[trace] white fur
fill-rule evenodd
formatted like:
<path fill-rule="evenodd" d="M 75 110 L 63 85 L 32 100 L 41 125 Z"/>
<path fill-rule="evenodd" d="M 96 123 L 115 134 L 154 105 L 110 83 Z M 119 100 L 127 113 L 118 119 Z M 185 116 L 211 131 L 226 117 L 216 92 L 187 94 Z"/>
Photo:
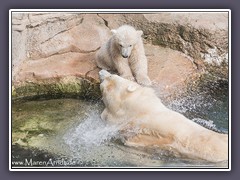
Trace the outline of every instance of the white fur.
<path fill-rule="evenodd" d="M 100 48 L 96 55 L 96 60 L 98 67 L 107 70 L 117 70 L 120 76 L 127 79 L 132 80 L 136 79 L 137 82 L 142 85 L 150 86 L 151 82 L 147 74 L 147 57 L 146 59 L 143 43 L 141 37 L 143 33 L 142 31 L 137 31 L 131 26 L 127 25 L 123 25 L 117 29 L 110 30 L 113 34 L 109 41 Z"/>
<path fill-rule="evenodd" d="M 129 92 L 133 92 L 138 88 L 136 86 L 130 85 L 129 85 L 127 89 Z"/>
<path fill-rule="evenodd" d="M 128 132 L 129 129 L 138 129 L 138 133 L 127 137 L 125 144 L 131 146 L 157 146 L 161 148 L 175 149 L 179 153 L 190 156 L 190 157 L 199 158 L 214 162 L 226 160 L 228 159 L 228 134 L 221 134 L 207 129 L 188 119 L 179 113 L 171 110 L 164 106 L 151 88 L 141 86 L 134 82 L 122 78 L 116 75 L 112 75 L 106 71 L 100 71 L 102 82 L 100 86 L 103 96 L 103 100 L 106 107 L 101 115 L 102 119 L 114 123 L 118 123 L 125 124 L 123 128 L 123 132 Z"/>

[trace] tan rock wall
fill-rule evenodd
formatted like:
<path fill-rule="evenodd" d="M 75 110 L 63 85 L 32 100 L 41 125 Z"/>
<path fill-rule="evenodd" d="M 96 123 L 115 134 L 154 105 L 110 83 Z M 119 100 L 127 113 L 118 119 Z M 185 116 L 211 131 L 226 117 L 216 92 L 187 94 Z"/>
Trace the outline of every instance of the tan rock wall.
<path fill-rule="evenodd" d="M 95 53 L 100 47 L 111 36 L 110 29 L 116 28 L 124 24 L 129 24 L 133 26 L 137 29 L 143 30 L 143 35 L 147 57 L 149 62 L 149 76 L 155 83 L 154 87 L 163 93 L 170 92 L 171 88 L 184 87 L 191 77 L 196 77 L 203 72 L 209 72 L 223 79 L 228 79 L 228 13 L 177 13 L 171 12 L 143 14 L 109 14 L 97 13 L 89 14 L 64 12 L 62 13 L 12 13 L 12 60 L 13 84 L 16 88 L 31 83 L 38 84 L 38 82 L 48 84 L 68 77 L 78 77 L 74 80 L 84 79 L 94 84 L 99 83 L 98 74 L 98 69 L 96 66 L 94 57 Z"/>

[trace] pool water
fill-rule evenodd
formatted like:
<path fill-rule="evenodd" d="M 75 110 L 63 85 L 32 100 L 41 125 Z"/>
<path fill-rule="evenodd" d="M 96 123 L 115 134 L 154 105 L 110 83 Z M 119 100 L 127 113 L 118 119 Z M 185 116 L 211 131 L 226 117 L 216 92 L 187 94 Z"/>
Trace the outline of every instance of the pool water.
<path fill-rule="evenodd" d="M 174 152 L 161 150 L 154 148 L 137 148 L 124 146 L 121 140 L 121 136 L 119 133 L 119 127 L 115 125 L 110 125 L 100 119 L 100 115 L 104 108 L 102 101 L 90 101 L 78 99 L 39 99 L 28 101 L 13 101 L 12 106 L 12 167 L 107 167 L 142 167 L 165 168 L 212 167 L 227 167 L 228 162 L 212 163 L 201 160 L 187 158 L 174 153 Z M 223 95 L 215 97 L 205 92 L 199 93 L 199 92 L 185 97 L 179 98 L 167 104 L 168 107 L 183 114 L 192 120 L 210 129 L 223 133 L 228 133 L 228 95 Z"/>

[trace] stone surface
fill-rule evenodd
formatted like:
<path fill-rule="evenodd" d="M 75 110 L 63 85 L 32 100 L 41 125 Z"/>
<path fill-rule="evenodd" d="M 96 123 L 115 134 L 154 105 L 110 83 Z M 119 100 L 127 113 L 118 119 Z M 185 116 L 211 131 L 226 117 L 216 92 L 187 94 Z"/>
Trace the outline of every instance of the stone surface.
<path fill-rule="evenodd" d="M 145 45 L 146 53 L 148 59 L 149 63 L 148 71 L 150 79 L 153 81 L 153 86 L 157 92 L 161 97 L 167 96 L 174 93 L 186 90 L 184 89 L 189 82 L 197 77 L 201 72 L 193 62 L 193 59 L 189 57 L 178 51 L 173 50 L 169 48 L 165 48 L 157 46 L 151 45 Z"/>
<path fill-rule="evenodd" d="M 54 94 L 58 93 L 69 93 L 77 91 L 80 95 L 82 79 L 86 79 L 88 83 L 96 84 L 100 83 L 98 73 L 100 69 L 95 65 L 95 53 L 81 54 L 83 53 L 74 53 L 72 52 L 59 55 L 52 56 L 38 60 L 27 61 L 22 64 L 20 73 L 18 75 L 15 80 L 15 87 L 27 86 L 30 85 L 31 89 L 43 89 L 46 85 L 57 91 L 47 91 Z M 155 90 L 162 96 L 163 94 L 168 95 L 177 91 L 185 86 L 190 78 L 199 73 L 197 67 L 193 63 L 191 58 L 178 51 L 167 48 L 146 44 L 145 47 L 146 54 L 148 61 L 148 65 L 149 77 L 153 82 Z M 70 89 L 64 90 L 60 88 L 66 86 L 73 87 L 73 90 Z M 16 93 L 24 95 L 22 91 L 17 91 L 20 93 Z M 29 94 L 30 90 L 26 90 Z M 36 87 L 32 88 L 33 84 Z M 43 88 L 38 87 L 39 86 L 43 86 Z"/>
<path fill-rule="evenodd" d="M 86 54 L 73 52 L 69 52 L 63 54 L 51 56 L 49 57 L 40 59 L 35 61 L 35 60 L 26 61 L 22 64 L 21 69 L 21 70 L 15 80 L 17 82 L 29 81 L 33 82 L 37 82 L 40 80 L 55 78 L 60 78 L 68 76 L 74 76 L 78 77 L 85 78 L 85 76 L 88 72 L 97 68 L 95 64 L 94 59 L 95 53 L 88 53 Z"/>
<path fill-rule="evenodd" d="M 126 23 L 134 26 L 144 31 L 145 37 L 146 40 L 154 44 L 172 48 L 182 52 L 194 58 L 203 60 L 206 64 L 215 65 L 219 65 L 222 63 L 228 63 L 228 13 L 219 12 L 211 13 L 177 13 L 163 12 L 165 13 L 145 14 L 115 14 L 114 16 L 111 14 L 99 14 L 107 23 L 109 28 L 115 28 L 121 25 Z"/>
<path fill-rule="evenodd" d="M 17 74 L 19 65 L 26 60 L 37 60 L 49 57 L 53 55 L 66 53 L 71 52 L 86 53 L 90 53 L 95 51 L 109 38 L 110 34 L 109 29 L 105 26 L 104 21 L 95 14 L 91 15 L 66 13 L 28 13 L 13 13 L 12 19 L 12 50 L 13 54 L 12 58 L 13 66 L 13 77 Z"/>
<path fill-rule="evenodd" d="M 98 18 L 93 15 L 87 15 L 77 21 L 73 27 L 68 25 L 65 29 L 61 29 L 57 31 L 50 36 L 46 29 L 49 29 L 49 27 L 39 27 L 39 29 L 33 28 L 29 33 L 32 40 L 28 46 L 28 54 L 30 59 L 36 59 L 44 57 L 48 57 L 52 55 L 65 53 L 68 52 L 73 52 L 88 53 L 96 51 L 100 47 L 102 42 L 106 41 L 109 36 L 108 28 L 105 27 L 102 19 Z M 61 27 L 61 24 L 54 24 L 53 27 Z M 43 39 L 41 37 L 46 33 L 48 36 Z M 103 25 L 98 28 L 98 24 Z M 38 35 L 42 33 L 43 35 Z M 59 23 L 59 21 L 56 22 Z"/>
<path fill-rule="evenodd" d="M 95 66 L 95 53 L 100 47 L 111 35 L 110 30 L 124 24 L 129 24 L 133 26 L 137 29 L 143 30 L 143 35 L 147 57 L 149 62 L 149 76 L 154 82 L 154 88 L 161 94 L 170 94 L 180 90 L 184 90 L 189 82 L 194 82 L 203 73 L 209 73 L 212 77 L 216 77 L 224 80 L 228 79 L 228 13 L 172 13 L 168 12 L 145 14 L 111 14 L 95 13 L 91 14 L 77 13 L 39 13 L 12 13 L 12 92 L 15 97 L 30 96 L 49 94 L 76 93 L 74 94 L 94 95 L 94 90 L 99 97 L 98 82 L 99 84 L 98 73 L 99 69 Z"/>

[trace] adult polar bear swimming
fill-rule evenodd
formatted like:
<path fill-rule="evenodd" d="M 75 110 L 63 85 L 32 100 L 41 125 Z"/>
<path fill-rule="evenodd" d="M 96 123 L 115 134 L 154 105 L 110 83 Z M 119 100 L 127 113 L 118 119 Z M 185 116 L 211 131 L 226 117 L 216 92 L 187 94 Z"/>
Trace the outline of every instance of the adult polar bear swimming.
<path fill-rule="evenodd" d="M 152 84 L 147 74 L 147 59 L 145 53 L 141 36 L 144 33 L 141 31 L 136 31 L 132 26 L 124 25 L 116 29 L 110 31 L 114 34 L 113 35 L 106 44 L 103 45 L 96 54 L 96 62 L 98 67 L 102 69 L 109 70 L 117 70 L 120 76 L 127 79 L 132 80 L 136 79 L 137 82 L 142 85 L 149 86 Z"/>
<path fill-rule="evenodd" d="M 113 75 L 102 69 L 99 73 L 101 82 L 100 87 L 102 94 L 105 108 L 101 115 L 101 118 L 112 123 L 118 123 L 122 125 L 122 132 L 126 132 L 131 131 L 130 135 L 126 138 L 125 144 L 131 146 L 156 146 L 160 148 L 168 148 L 176 150 L 179 153 L 191 157 L 198 158 L 214 162 L 228 160 L 228 135 L 215 132 L 205 128 L 194 122 L 177 112 L 171 110 L 164 106 L 158 97 L 154 93 L 153 89 L 147 87 L 143 87 L 136 83 L 125 79 L 117 75 Z M 136 133 L 132 134 L 132 129 L 137 129 Z"/>

